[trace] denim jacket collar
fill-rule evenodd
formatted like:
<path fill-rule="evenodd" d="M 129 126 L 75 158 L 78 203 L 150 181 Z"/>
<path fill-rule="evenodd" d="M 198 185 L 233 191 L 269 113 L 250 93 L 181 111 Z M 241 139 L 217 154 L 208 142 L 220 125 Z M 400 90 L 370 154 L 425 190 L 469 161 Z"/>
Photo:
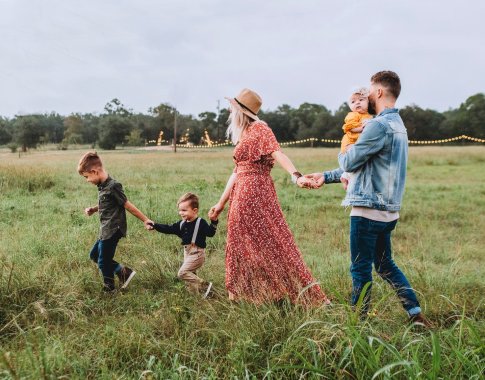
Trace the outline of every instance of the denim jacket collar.
<path fill-rule="evenodd" d="M 396 108 L 385 108 L 381 113 L 377 115 L 378 117 L 381 116 L 392 113 L 397 113 L 400 111 Z"/>

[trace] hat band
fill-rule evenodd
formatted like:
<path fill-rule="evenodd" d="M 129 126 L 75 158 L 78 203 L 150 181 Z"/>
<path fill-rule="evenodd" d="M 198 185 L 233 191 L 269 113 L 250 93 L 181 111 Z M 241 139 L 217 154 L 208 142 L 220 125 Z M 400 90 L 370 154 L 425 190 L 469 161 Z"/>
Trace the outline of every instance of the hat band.
<path fill-rule="evenodd" d="M 256 116 L 257 114 L 250 109 L 239 101 L 237 100 L 239 99 L 235 98 L 233 99 L 243 108 L 247 110 L 252 113 L 252 114 Z"/>

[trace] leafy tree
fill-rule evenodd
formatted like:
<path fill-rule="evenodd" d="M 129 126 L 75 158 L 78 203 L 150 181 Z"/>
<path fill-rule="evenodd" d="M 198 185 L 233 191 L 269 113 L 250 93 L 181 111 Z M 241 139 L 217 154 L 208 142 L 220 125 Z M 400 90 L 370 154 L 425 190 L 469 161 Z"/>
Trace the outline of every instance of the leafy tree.
<path fill-rule="evenodd" d="M 294 114 L 295 110 L 288 105 L 285 104 L 280 106 L 274 111 L 261 112 L 260 118 L 266 121 L 273 131 L 277 140 L 281 142 L 290 141 L 294 140 L 296 138 L 297 128 L 297 123 L 292 123 L 291 121 Z"/>
<path fill-rule="evenodd" d="M 80 115 L 82 122 L 83 126 L 82 131 L 82 142 L 87 143 L 94 145 L 99 138 L 99 126 L 101 117 L 94 114 L 89 113 Z"/>
<path fill-rule="evenodd" d="M 442 134 L 451 137 L 454 135 L 461 135 L 463 134 L 480 138 L 485 138 L 485 93 L 478 93 L 468 98 L 457 110 L 449 111 L 445 113 L 446 120 L 443 122 L 441 130 Z"/>
<path fill-rule="evenodd" d="M 22 147 L 22 151 L 26 152 L 28 148 L 36 148 L 40 141 L 40 138 L 42 134 L 42 121 L 38 115 L 30 115 L 26 116 L 17 116 L 15 120 L 13 125 L 15 130 L 15 141 Z"/>
<path fill-rule="evenodd" d="M 134 129 L 140 130 L 140 139 L 142 139 L 142 144 L 146 140 L 150 141 L 151 140 L 157 140 L 161 131 L 156 119 L 153 116 L 140 113 L 129 116 Z M 166 139 L 166 136 L 163 137 Z"/>
<path fill-rule="evenodd" d="M 9 143 L 12 139 L 12 135 L 9 130 L 9 124 L 8 120 L 2 117 L 0 117 L 0 145 L 3 145 Z"/>
<path fill-rule="evenodd" d="M 124 142 L 126 137 L 130 132 L 132 128 L 132 125 L 129 119 L 116 115 L 109 115 L 102 118 L 99 125 L 99 136 L 100 138 L 98 142 L 100 148 L 108 150 L 114 150 L 116 146 Z"/>
<path fill-rule="evenodd" d="M 131 130 L 130 134 L 126 137 L 126 145 L 131 146 L 139 146 L 143 145 L 144 141 L 144 140 L 141 135 L 143 131 L 138 128 L 134 128 L 136 129 Z"/>
<path fill-rule="evenodd" d="M 57 113 L 53 112 L 49 114 L 36 115 L 40 121 L 42 130 L 41 138 L 41 142 L 46 143 L 60 143 L 63 139 L 65 130 L 63 120 L 64 122 L 64 117 Z"/>
<path fill-rule="evenodd" d="M 123 105 L 119 99 L 115 98 L 109 102 L 105 105 L 104 109 L 108 115 L 115 115 L 123 117 L 129 116 L 132 114 L 132 110 L 127 108 Z"/>
<path fill-rule="evenodd" d="M 227 122 L 229 118 L 230 112 L 229 113 L 229 108 L 224 108 L 222 109 L 221 109 L 217 117 L 216 137 L 216 141 L 219 142 L 225 141 L 226 139 Z"/>
<path fill-rule="evenodd" d="M 176 110 L 174 107 L 167 103 L 163 103 L 155 107 L 149 109 L 149 111 L 155 119 L 155 124 L 157 131 L 156 137 L 158 137 L 159 132 L 162 131 L 164 132 L 165 139 L 168 140 L 173 138 L 174 123 Z M 177 115 L 179 119 L 181 115 Z"/>
<path fill-rule="evenodd" d="M 297 132 L 296 139 L 303 139 L 311 137 L 318 137 L 323 135 L 328 128 L 329 123 L 332 119 L 332 115 L 328 109 L 322 105 L 308 103 L 304 103 L 294 112 L 294 116 L 292 119 L 292 125 L 297 127 Z"/>
<path fill-rule="evenodd" d="M 442 137 L 440 130 L 441 125 L 445 118 L 442 114 L 436 111 L 428 109 L 423 109 L 414 104 L 403 108 L 400 110 L 400 114 L 403 120 L 407 130 L 409 139 L 423 140 L 434 139 L 438 139 Z"/>
<path fill-rule="evenodd" d="M 65 142 L 71 144 L 79 144 L 84 142 L 83 138 L 83 134 L 84 124 L 81 115 L 72 114 L 64 119 L 64 129 L 65 127 L 64 138 Z"/>

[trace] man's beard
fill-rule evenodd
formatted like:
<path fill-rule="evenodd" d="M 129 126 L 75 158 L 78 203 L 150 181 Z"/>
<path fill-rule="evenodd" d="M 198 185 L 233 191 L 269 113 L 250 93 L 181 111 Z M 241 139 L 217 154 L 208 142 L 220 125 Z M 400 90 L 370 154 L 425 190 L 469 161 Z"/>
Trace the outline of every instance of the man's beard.
<path fill-rule="evenodd" d="M 374 115 L 376 115 L 376 109 L 375 102 L 369 98 L 368 101 L 368 110 L 369 114 Z"/>

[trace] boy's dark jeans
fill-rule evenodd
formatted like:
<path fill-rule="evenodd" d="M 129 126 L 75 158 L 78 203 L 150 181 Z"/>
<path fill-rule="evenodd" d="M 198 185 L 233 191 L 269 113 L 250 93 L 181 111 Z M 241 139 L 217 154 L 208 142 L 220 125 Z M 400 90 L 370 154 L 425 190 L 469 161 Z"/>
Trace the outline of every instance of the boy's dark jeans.
<path fill-rule="evenodd" d="M 416 295 L 405 276 L 394 262 L 392 258 L 391 241 L 391 233 L 397 224 L 397 220 L 390 222 L 380 222 L 357 216 L 351 216 L 350 228 L 351 272 L 353 285 L 351 302 L 353 306 L 357 304 L 361 293 L 366 284 L 371 282 L 364 297 L 361 312 L 367 313 L 369 306 L 371 290 L 372 274 L 372 264 L 374 264 L 377 273 L 394 288 L 403 306 L 410 315 L 418 314 L 421 310 Z"/>
<path fill-rule="evenodd" d="M 104 284 L 104 290 L 109 291 L 114 290 L 114 273 L 121 270 L 121 265 L 117 262 L 113 260 L 117 245 L 122 236 L 121 232 L 117 231 L 111 238 L 104 240 L 97 240 L 90 253 L 90 259 L 96 263 L 97 263 L 100 270 L 102 272 Z"/>

